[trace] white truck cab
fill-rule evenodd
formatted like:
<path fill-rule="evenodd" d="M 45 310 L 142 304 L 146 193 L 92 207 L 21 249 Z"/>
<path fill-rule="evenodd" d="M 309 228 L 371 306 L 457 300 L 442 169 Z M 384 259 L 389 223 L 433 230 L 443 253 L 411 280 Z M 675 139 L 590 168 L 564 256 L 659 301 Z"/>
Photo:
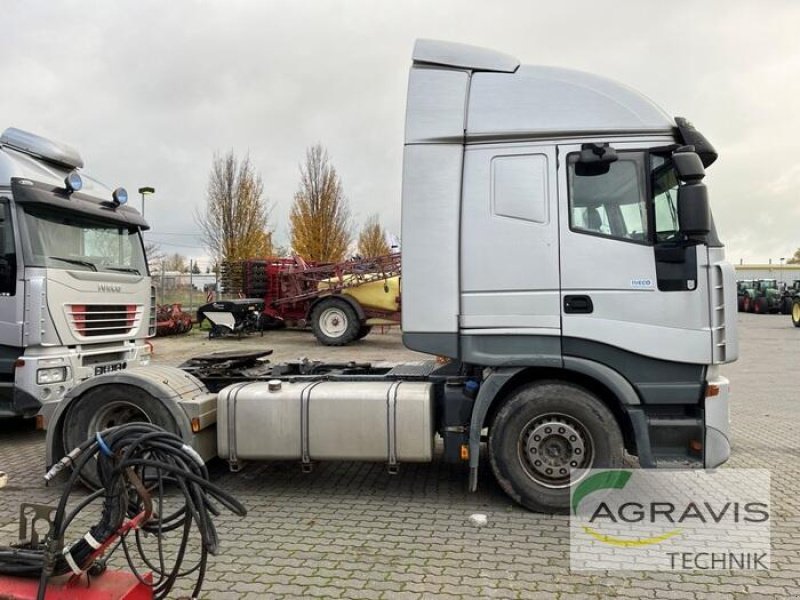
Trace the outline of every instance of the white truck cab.
<path fill-rule="evenodd" d="M 113 191 L 83 172 L 83 160 L 73 148 L 11 127 L 0 138 L 0 417 L 36 415 L 45 404 L 60 402 L 74 385 L 105 372 L 148 364 L 151 353 L 145 339 L 152 334 L 152 290 L 140 232 L 148 227 L 137 211 L 125 205 L 128 196 L 122 188 Z"/>

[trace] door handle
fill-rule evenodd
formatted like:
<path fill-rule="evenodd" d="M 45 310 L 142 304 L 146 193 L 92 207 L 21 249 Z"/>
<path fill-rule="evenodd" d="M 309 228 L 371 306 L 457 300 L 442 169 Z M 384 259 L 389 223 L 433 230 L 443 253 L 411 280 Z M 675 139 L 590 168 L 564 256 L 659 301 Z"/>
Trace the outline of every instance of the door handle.
<path fill-rule="evenodd" d="M 588 314 L 593 312 L 593 304 L 591 298 L 587 295 L 566 295 L 564 298 L 564 312 L 574 314 Z"/>

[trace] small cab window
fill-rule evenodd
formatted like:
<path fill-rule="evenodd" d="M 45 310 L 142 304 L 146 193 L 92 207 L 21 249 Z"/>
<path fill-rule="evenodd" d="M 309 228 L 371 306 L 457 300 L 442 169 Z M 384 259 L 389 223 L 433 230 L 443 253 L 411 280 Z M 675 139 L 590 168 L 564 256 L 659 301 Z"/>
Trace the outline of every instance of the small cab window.
<path fill-rule="evenodd" d="M 494 157 L 492 161 L 492 198 L 493 214 L 500 216 L 543 224 L 548 222 L 547 205 L 547 157 L 541 154 Z"/>
<path fill-rule="evenodd" d="M 569 197 L 570 205 L 570 226 L 573 231 L 640 243 L 649 243 L 646 193 L 647 187 L 644 175 L 645 155 L 641 152 L 620 152 L 618 160 L 610 164 L 607 173 L 584 175 L 575 170 L 580 155 L 576 153 L 568 156 Z"/>

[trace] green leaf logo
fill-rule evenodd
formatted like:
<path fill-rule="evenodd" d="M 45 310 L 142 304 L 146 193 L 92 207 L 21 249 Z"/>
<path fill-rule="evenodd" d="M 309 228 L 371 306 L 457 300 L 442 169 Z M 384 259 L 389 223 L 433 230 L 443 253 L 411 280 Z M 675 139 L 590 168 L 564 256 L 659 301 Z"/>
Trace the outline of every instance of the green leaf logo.
<path fill-rule="evenodd" d="M 577 509 L 583 499 L 594 492 L 604 489 L 623 489 L 631 477 L 632 472 L 623 470 L 611 470 L 592 475 L 580 483 L 573 493 L 571 505 L 573 514 L 577 515 Z"/>

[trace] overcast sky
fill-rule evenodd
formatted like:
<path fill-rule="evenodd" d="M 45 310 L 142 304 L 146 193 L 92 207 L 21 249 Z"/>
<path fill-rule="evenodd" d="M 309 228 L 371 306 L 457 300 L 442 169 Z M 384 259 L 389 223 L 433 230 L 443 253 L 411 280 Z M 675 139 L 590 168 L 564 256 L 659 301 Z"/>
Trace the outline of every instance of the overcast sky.
<path fill-rule="evenodd" d="M 154 186 L 156 195 L 148 198 L 145 216 L 154 228 L 148 235 L 166 250 L 197 258 L 205 256 L 192 215 L 204 205 L 208 172 L 215 152 L 248 153 L 263 177 L 265 192 L 274 208 L 272 221 L 280 244 L 288 241 L 287 217 L 306 147 L 321 141 L 341 176 L 357 224 L 376 212 L 389 230 L 399 233 L 401 170 L 406 81 L 414 39 L 421 36 L 490 47 L 517 56 L 523 63 L 561 66 L 594 72 L 626 83 L 658 102 L 669 114 L 688 117 L 714 144 L 721 155 L 707 178 L 716 221 L 732 262 L 764 262 L 790 256 L 800 244 L 800 207 L 797 182 L 800 176 L 800 1 L 675 1 L 407 1 L 190 1 L 42 2 L 4 0 L 0 9 L 0 129 L 14 125 L 77 146 L 89 171 L 111 187 L 125 186 L 138 209 L 137 187 Z"/>

